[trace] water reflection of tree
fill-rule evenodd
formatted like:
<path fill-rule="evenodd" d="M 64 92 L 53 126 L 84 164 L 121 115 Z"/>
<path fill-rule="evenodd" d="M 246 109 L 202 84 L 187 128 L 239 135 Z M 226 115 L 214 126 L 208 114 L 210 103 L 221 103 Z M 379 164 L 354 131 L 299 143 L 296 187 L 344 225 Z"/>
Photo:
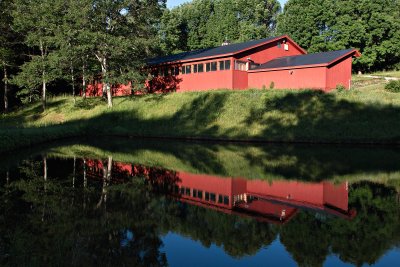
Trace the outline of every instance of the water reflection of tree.
<path fill-rule="evenodd" d="M 27 177 L 13 182 L 13 197 L 5 205 L 1 205 L 0 226 L 1 236 L 0 241 L 1 247 L 0 266 L 63 266 L 80 265 L 123 266 L 130 264 L 137 266 L 166 266 L 166 256 L 159 251 L 162 244 L 158 234 L 154 216 L 149 213 L 150 209 L 145 207 L 153 200 L 147 189 L 140 181 L 133 180 L 130 186 L 132 194 L 122 196 L 121 190 L 108 188 L 107 209 L 94 209 L 98 200 L 98 191 L 95 187 L 83 188 L 73 188 L 65 186 L 65 180 L 48 178 L 45 182 L 41 172 L 43 163 L 39 163 L 36 168 L 29 166 L 22 176 Z M 88 203 L 86 210 L 82 204 Z M 133 237 L 126 233 L 134 233 Z"/>
<path fill-rule="evenodd" d="M 360 266 L 364 264 L 374 264 L 390 249 L 399 244 L 400 240 L 400 214 L 399 207 L 396 201 L 397 192 L 392 188 L 383 185 L 370 182 L 361 182 L 352 185 L 349 194 L 349 205 L 353 207 L 357 210 L 357 215 L 352 221 L 335 218 L 326 218 L 322 216 L 317 216 L 313 213 L 309 212 L 300 214 L 285 226 L 280 229 L 281 241 L 300 266 L 322 266 L 328 254 L 333 253 L 338 255 L 341 260 Z"/>
<path fill-rule="evenodd" d="M 76 164 L 76 181 L 72 188 L 71 177 L 73 162 L 69 165 L 71 170 L 62 177 L 54 178 L 52 174 L 52 159 L 46 159 L 49 170 L 47 181 L 43 178 L 44 170 L 44 162 L 42 158 L 38 161 L 24 161 L 20 166 L 19 173 L 11 172 L 11 178 L 7 187 L 3 183 L 0 187 L 0 265 L 8 266 L 23 265 L 35 266 L 54 265 L 107 265 L 162 266 L 167 264 L 166 255 L 162 253 L 162 243 L 160 236 L 170 231 L 176 232 L 200 241 L 207 248 L 213 244 L 223 247 L 226 252 L 232 256 L 240 258 L 246 255 L 254 255 L 260 248 L 268 245 L 279 235 L 287 250 L 301 266 L 321 266 L 329 254 L 335 253 L 344 261 L 359 265 L 363 263 L 374 263 L 388 250 L 400 242 L 400 222 L 398 205 L 396 201 L 396 192 L 393 188 L 369 182 L 360 182 L 351 186 L 349 200 L 351 207 L 356 209 L 359 214 L 351 221 L 323 216 L 310 212 L 300 213 L 287 224 L 279 227 L 237 216 L 233 216 L 216 211 L 183 203 L 172 199 L 165 193 L 175 185 L 179 178 L 175 172 L 158 168 L 147 168 L 143 166 L 132 166 L 134 172 L 128 173 L 110 158 L 103 162 L 105 176 L 99 181 L 87 181 L 86 170 L 82 164 Z M 104 201 L 96 208 L 105 193 L 107 197 L 106 206 Z"/>

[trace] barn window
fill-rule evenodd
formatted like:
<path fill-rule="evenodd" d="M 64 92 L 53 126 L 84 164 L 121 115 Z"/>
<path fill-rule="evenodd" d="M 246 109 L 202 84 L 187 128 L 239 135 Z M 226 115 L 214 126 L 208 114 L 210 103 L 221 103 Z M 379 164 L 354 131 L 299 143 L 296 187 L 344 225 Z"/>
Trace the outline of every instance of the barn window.
<path fill-rule="evenodd" d="M 214 193 L 210 193 L 210 200 L 213 202 L 217 201 L 216 200 L 216 195 Z"/>
<path fill-rule="evenodd" d="M 193 66 L 193 73 L 197 73 L 198 71 L 198 66 L 199 65 L 195 64 Z"/>
<path fill-rule="evenodd" d="M 223 202 L 225 205 L 229 205 L 229 196 L 224 196 L 223 198 Z"/>
<path fill-rule="evenodd" d="M 281 42 L 277 42 L 277 47 L 280 48 L 281 48 Z"/>
<path fill-rule="evenodd" d="M 174 67 L 174 75 L 179 75 L 179 67 Z"/>
<path fill-rule="evenodd" d="M 225 64 L 224 62 L 225 66 L 225 70 L 230 70 L 231 66 L 230 68 L 231 64 L 231 61 L 229 60 L 225 60 Z"/>
<path fill-rule="evenodd" d="M 226 60 L 224 61 L 219 61 L 219 70 L 230 70 L 230 60 Z"/>
<path fill-rule="evenodd" d="M 219 70 L 225 70 L 225 68 L 224 61 L 219 61 Z"/>
<path fill-rule="evenodd" d="M 246 62 L 236 60 L 235 63 L 235 70 L 246 71 Z"/>
<path fill-rule="evenodd" d="M 209 201 L 210 197 L 210 193 L 209 192 L 205 192 L 205 200 L 208 201 Z"/>
<path fill-rule="evenodd" d="M 185 66 L 182 66 L 181 71 L 182 74 L 186 74 L 186 70 Z"/>
<path fill-rule="evenodd" d="M 186 68 L 186 74 L 191 74 L 191 65 L 187 65 Z"/>
<path fill-rule="evenodd" d="M 206 72 L 207 72 L 211 71 L 211 63 L 206 63 Z"/>
<path fill-rule="evenodd" d="M 202 62 L 201 64 L 197 64 L 197 69 L 199 73 L 202 72 L 204 72 L 204 65 Z"/>
<path fill-rule="evenodd" d="M 217 62 L 211 62 L 211 71 L 217 71 Z"/>

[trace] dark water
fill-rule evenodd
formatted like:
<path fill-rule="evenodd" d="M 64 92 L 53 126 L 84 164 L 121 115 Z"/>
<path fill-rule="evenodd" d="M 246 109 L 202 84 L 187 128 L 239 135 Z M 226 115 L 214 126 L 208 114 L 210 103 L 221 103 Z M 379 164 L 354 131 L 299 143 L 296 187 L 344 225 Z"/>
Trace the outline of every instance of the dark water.
<path fill-rule="evenodd" d="M 81 140 L 58 144 L 51 144 L 2 156 L 0 164 L 0 266 L 298 266 L 400 266 L 400 150 L 385 148 L 334 147 L 330 146 L 283 146 L 216 144 L 120 140 L 99 140 L 95 141 Z"/>

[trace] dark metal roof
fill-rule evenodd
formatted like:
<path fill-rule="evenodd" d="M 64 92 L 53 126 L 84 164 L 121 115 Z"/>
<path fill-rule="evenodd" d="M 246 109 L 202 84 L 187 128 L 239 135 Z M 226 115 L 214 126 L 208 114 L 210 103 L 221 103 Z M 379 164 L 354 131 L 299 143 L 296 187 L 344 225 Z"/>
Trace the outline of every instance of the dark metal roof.
<path fill-rule="evenodd" d="M 263 64 L 255 68 L 254 70 L 267 69 L 271 69 L 291 67 L 301 66 L 308 65 L 314 65 L 327 64 L 351 52 L 356 50 L 352 49 L 345 49 L 347 50 L 342 50 L 325 52 L 310 54 L 294 56 L 283 57 L 274 59 Z"/>
<path fill-rule="evenodd" d="M 249 42 L 240 43 L 217 47 L 198 50 L 187 52 L 161 57 L 153 58 L 148 60 L 148 64 L 152 65 L 165 63 L 184 60 L 192 60 L 200 58 L 209 57 L 220 56 L 220 55 L 236 53 L 275 39 L 280 37 L 269 37 L 264 39 L 248 41 Z"/>

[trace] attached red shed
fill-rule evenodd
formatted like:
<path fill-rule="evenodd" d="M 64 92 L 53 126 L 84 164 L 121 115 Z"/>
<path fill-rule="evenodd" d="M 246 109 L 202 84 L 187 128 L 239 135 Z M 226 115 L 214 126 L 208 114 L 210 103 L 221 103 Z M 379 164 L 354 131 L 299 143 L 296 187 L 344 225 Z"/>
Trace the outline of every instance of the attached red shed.
<path fill-rule="evenodd" d="M 274 88 L 286 88 L 297 89 L 301 88 L 320 89 L 327 91 L 334 89 L 339 85 L 341 85 L 348 89 L 350 88 L 352 68 L 352 56 L 360 56 L 358 51 L 354 49 L 342 50 L 311 54 L 276 58 L 248 72 L 249 88 L 260 88 L 274 86 Z"/>

